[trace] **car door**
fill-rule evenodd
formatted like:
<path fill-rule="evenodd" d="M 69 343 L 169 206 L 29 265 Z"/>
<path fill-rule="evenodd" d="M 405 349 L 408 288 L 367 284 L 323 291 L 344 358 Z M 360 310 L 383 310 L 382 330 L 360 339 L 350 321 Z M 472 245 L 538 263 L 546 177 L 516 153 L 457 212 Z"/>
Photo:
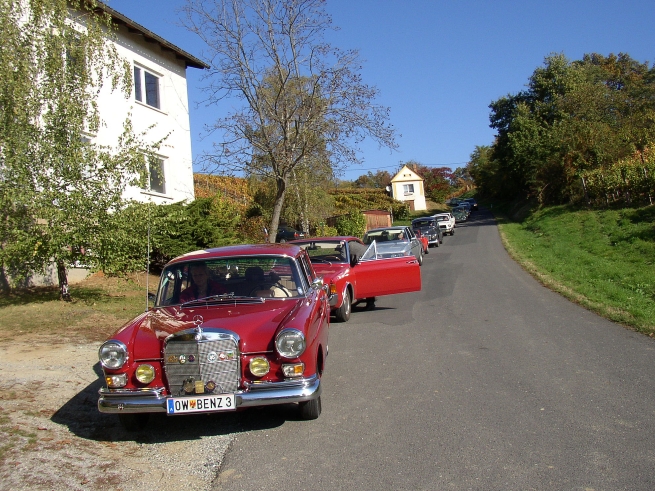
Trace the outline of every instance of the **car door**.
<path fill-rule="evenodd" d="M 412 253 L 417 259 L 422 253 L 423 247 L 420 241 L 416 236 L 413 231 L 410 227 L 405 227 L 405 235 L 409 238 L 411 246 Z"/>
<path fill-rule="evenodd" d="M 417 291 L 421 291 L 421 275 L 419 263 L 414 256 L 408 256 L 392 258 L 377 258 L 376 243 L 372 243 L 356 264 L 351 267 L 350 274 L 354 276 L 355 294 L 356 299 L 360 299 L 385 295 Z"/>

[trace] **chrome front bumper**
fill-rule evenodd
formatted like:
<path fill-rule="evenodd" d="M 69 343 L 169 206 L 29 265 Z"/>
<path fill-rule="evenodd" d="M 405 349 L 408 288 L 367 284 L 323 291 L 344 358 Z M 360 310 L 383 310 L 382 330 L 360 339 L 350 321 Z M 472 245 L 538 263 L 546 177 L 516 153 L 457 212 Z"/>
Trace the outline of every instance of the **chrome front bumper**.
<path fill-rule="evenodd" d="M 278 382 L 250 384 L 246 390 L 241 390 L 234 393 L 237 407 L 240 408 L 301 402 L 309 401 L 318 398 L 321 394 L 322 388 L 320 384 L 320 380 L 316 375 L 305 379 Z M 104 413 L 140 413 L 167 412 L 167 400 L 171 397 L 162 394 L 163 389 L 149 390 L 111 390 L 103 387 L 99 391 L 98 410 Z"/>

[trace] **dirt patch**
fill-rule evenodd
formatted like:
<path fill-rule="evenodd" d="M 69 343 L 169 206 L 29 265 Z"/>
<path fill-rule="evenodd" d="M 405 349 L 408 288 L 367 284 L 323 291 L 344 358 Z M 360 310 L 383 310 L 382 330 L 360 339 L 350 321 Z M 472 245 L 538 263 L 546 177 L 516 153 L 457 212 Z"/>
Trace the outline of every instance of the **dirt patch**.
<path fill-rule="evenodd" d="M 97 391 L 101 384 L 101 373 L 97 360 L 98 343 L 75 344 L 62 342 L 57 336 L 18 336 L 0 344 L 0 490 L 28 489 L 35 490 L 135 490 L 152 489 L 177 491 L 183 489 L 205 490 L 209 489 L 235 432 L 242 431 L 242 418 L 238 414 L 170 418 L 158 415 L 154 416 L 145 430 L 129 434 L 120 425 L 116 417 L 99 413 L 97 409 Z"/>

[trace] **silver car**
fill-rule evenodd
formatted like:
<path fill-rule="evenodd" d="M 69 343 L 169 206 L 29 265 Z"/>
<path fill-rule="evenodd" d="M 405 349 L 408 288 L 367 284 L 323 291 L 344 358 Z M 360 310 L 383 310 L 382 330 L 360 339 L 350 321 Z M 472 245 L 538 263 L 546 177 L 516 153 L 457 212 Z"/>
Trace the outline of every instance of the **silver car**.
<path fill-rule="evenodd" d="M 410 226 L 396 226 L 392 227 L 380 228 L 369 230 L 364 236 L 363 240 L 364 244 L 369 245 L 375 242 L 376 254 L 378 258 L 391 257 L 414 256 L 421 266 L 423 262 L 423 246 L 412 230 Z"/>

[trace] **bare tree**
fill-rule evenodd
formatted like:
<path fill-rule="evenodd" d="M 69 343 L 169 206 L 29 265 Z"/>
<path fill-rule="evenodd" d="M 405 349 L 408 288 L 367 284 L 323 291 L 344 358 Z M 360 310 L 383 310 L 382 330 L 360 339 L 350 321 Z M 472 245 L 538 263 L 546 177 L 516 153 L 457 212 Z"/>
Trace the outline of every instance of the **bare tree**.
<path fill-rule="evenodd" d="M 201 157 L 204 171 L 242 172 L 272 178 L 276 184 L 276 197 L 270 224 L 270 242 L 274 241 L 287 189 L 295 169 L 307 159 L 321 155 L 328 155 L 334 172 L 358 162 L 359 144 L 366 136 L 391 149 L 396 149 L 394 128 L 388 123 L 389 109 L 374 103 L 379 90 L 363 83 L 359 72 L 361 64 L 357 50 L 342 51 L 326 43 L 323 37 L 326 31 L 333 29 L 331 19 L 324 10 L 325 0 L 189 0 L 183 11 L 183 24 L 206 42 L 211 67 L 206 76 L 206 104 L 215 104 L 226 98 L 236 98 L 244 104 L 206 127 L 216 138 L 212 150 Z"/>

